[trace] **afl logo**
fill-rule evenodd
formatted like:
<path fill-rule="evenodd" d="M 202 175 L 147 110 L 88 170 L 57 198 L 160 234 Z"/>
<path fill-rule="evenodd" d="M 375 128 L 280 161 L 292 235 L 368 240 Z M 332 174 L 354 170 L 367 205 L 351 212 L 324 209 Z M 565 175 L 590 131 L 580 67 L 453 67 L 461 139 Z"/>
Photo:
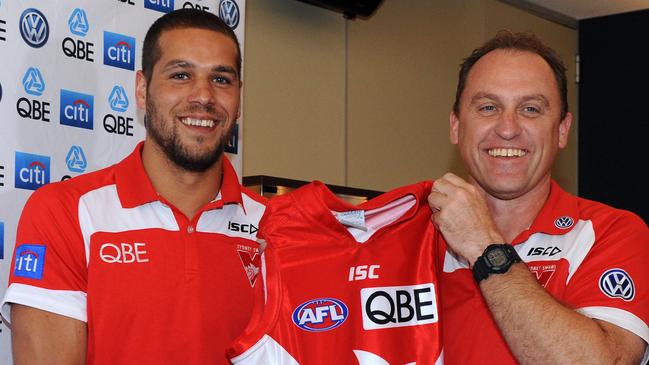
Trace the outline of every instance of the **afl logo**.
<path fill-rule="evenodd" d="M 620 298 L 626 301 L 632 301 L 635 295 L 635 289 L 633 281 L 628 273 L 621 269 L 615 268 L 617 269 L 611 269 L 607 271 L 600 277 L 599 284 L 601 291 L 609 297 L 612 298 Z"/>
<path fill-rule="evenodd" d="M 230 28 L 234 29 L 239 25 L 240 14 L 238 6 L 236 2 L 232 0 L 221 0 L 219 4 L 219 16 Z"/>
<path fill-rule="evenodd" d="M 19 23 L 20 31 L 22 37 L 25 42 L 32 47 L 36 48 L 40 48 L 47 42 L 49 35 L 49 25 L 44 15 L 39 10 L 32 8 L 27 8 L 21 15 Z"/>
<path fill-rule="evenodd" d="M 571 217 L 567 216 L 564 216 L 557 218 L 554 223 L 555 227 L 556 227 L 560 229 L 567 229 L 573 226 L 574 222 L 574 221 Z"/>
<path fill-rule="evenodd" d="M 348 318 L 348 308 L 342 301 L 331 298 L 321 298 L 308 301 L 298 306 L 294 311 L 292 317 L 293 322 L 299 327 L 304 330 L 312 332 L 319 332 L 331 330 L 340 326 Z"/>

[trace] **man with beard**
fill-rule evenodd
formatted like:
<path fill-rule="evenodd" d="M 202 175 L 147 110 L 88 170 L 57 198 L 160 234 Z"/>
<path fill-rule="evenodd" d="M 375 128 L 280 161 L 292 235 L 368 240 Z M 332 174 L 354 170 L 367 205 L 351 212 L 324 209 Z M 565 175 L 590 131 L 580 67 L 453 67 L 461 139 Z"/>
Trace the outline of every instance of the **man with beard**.
<path fill-rule="evenodd" d="M 146 138 L 131 155 L 116 165 L 63 182 L 44 186 L 31 196 L 21 216 L 9 285 L 2 307 L 5 318 L 11 321 L 14 364 L 227 364 L 224 350 L 248 323 L 259 266 L 259 252 L 255 232 L 264 208 L 262 199 L 240 186 L 234 170 L 222 152 L 240 112 L 241 62 L 239 44 L 232 30 L 213 14 L 196 10 L 183 9 L 165 15 L 156 21 L 148 31 L 143 45 L 142 70 L 137 73 L 136 96 L 138 107 L 145 108 Z"/>
<path fill-rule="evenodd" d="M 434 211 L 432 219 L 443 235 L 446 245 L 439 285 L 442 306 L 445 364 L 645 364 L 648 357 L 647 344 L 649 340 L 649 268 L 649 229 L 638 215 L 567 194 L 551 177 L 551 167 L 560 149 L 566 146 L 572 119 L 568 111 L 566 69 L 556 53 L 533 35 L 502 31 L 467 57 L 461 67 L 454 108 L 450 115 L 450 140 L 457 146 L 469 173 L 468 181 L 450 173 L 435 181 L 429 202 Z"/>

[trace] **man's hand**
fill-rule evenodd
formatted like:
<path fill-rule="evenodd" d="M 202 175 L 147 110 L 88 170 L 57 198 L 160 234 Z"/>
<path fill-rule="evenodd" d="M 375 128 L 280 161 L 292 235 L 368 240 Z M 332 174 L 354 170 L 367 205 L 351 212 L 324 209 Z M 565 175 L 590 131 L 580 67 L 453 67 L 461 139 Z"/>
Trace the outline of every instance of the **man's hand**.
<path fill-rule="evenodd" d="M 476 188 L 461 178 L 451 173 L 447 173 L 442 177 L 434 181 L 432 192 L 427 199 L 433 212 L 431 220 L 443 235 L 450 249 L 458 255 L 467 260 L 471 266 L 483 252 L 489 244 L 506 242 L 496 228 L 484 198 Z"/>

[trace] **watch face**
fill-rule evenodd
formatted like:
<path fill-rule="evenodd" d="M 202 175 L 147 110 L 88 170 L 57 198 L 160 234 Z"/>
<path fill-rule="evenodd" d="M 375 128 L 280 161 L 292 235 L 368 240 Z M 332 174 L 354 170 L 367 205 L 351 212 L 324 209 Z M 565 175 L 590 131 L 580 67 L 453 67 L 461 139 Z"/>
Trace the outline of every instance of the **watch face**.
<path fill-rule="evenodd" d="M 501 267 L 508 263 L 508 258 L 506 254 L 503 249 L 499 248 L 495 249 L 493 249 L 486 253 L 486 257 L 487 261 L 491 264 L 492 267 Z"/>

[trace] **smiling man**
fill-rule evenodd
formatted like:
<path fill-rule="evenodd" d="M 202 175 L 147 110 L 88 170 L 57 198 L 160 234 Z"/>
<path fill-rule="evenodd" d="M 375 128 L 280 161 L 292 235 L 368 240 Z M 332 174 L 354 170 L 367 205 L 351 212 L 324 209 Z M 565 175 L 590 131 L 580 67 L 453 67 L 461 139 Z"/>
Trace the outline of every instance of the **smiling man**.
<path fill-rule="evenodd" d="M 568 112 L 565 67 L 553 51 L 531 35 L 502 31 L 471 54 L 462 64 L 454 107 L 450 117 L 450 140 L 457 146 L 469 173 L 468 181 L 449 173 L 435 181 L 429 200 L 433 213 L 432 220 L 441 233 L 443 274 L 440 279 L 445 364 L 637 364 L 646 362 L 649 330 L 649 230 L 643 221 L 632 213 L 573 196 L 564 191 L 552 180 L 550 170 L 559 150 L 566 146 L 573 116 Z"/>
<path fill-rule="evenodd" d="M 235 173 L 223 152 L 240 112 L 241 62 L 239 44 L 232 30 L 212 13 L 185 9 L 169 13 L 157 20 L 148 31 L 143 45 L 142 70 L 137 73 L 136 96 L 138 107 L 145 109 L 146 138 L 131 155 L 116 165 L 63 182 L 48 185 L 35 192 L 26 204 L 20 220 L 9 288 L 3 301 L 3 315 L 12 324 L 12 345 L 15 364 L 228 364 L 224 350 L 248 323 L 253 303 L 253 290 L 259 270 L 259 250 L 255 234 L 230 230 L 231 223 L 256 226 L 264 210 L 263 200 L 241 186 Z"/>

